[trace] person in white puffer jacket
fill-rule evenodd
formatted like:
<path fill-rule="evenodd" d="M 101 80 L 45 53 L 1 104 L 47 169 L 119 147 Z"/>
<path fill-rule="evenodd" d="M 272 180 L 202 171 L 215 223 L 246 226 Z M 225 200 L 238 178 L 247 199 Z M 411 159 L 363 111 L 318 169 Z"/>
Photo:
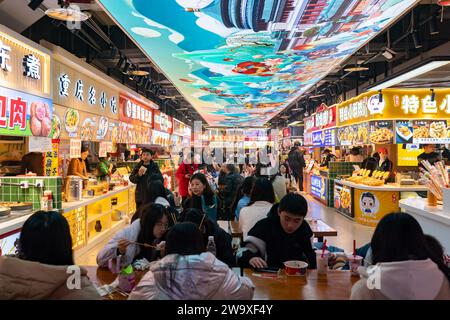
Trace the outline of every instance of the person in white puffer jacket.
<path fill-rule="evenodd" d="M 198 226 L 189 222 L 179 223 L 172 227 L 167 236 L 166 247 L 166 256 L 153 264 L 129 296 L 129 300 L 249 300 L 253 298 L 254 286 L 249 278 L 237 275 L 224 263 L 220 261 L 210 252 L 205 252 L 203 238 Z"/>
<path fill-rule="evenodd" d="M 450 300 L 450 270 L 444 262 L 443 252 L 437 252 L 426 238 L 419 223 L 410 215 L 406 213 L 391 213 L 382 218 L 378 224 L 371 241 L 372 257 L 373 266 L 366 268 L 358 268 L 362 279 L 354 284 L 350 299 L 355 300 Z"/>

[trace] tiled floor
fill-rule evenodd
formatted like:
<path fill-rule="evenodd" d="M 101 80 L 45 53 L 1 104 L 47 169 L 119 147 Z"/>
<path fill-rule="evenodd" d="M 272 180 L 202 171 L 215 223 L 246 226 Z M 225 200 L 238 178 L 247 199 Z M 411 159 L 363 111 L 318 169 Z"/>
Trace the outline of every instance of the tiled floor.
<path fill-rule="evenodd" d="M 307 196 L 309 207 L 308 217 L 310 218 L 323 220 L 324 222 L 338 231 L 338 237 L 328 237 L 327 240 L 328 245 L 336 246 L 344 249 L 349 252 L 352 251 L 353 244 L 353 240 L 356 240 L 357 246 L 361 246 L 369 242 L 375 228 L 360 225 L 352 221 L 335 211 L 334 209 L 325 207 L 311 197 Z M 85 254 L 77 258 L 75 262 L 79 265 L 96 265 L 96 256 L 98 252 L 109 239 L 106 239 L 105 241 Z"/>

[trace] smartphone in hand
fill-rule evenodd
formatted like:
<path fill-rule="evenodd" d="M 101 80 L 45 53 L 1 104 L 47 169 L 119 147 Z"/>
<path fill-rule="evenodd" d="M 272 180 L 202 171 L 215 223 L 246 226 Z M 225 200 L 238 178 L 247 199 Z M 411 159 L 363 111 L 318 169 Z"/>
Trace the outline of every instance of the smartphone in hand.
<path fill-rule="evenodd" d="M 255 268 L 254 270 L 255 272 L 268 273 L 277 273 L 279 272 L 279 268 L 275 267 L 267 267 L 265 268 Z"/>

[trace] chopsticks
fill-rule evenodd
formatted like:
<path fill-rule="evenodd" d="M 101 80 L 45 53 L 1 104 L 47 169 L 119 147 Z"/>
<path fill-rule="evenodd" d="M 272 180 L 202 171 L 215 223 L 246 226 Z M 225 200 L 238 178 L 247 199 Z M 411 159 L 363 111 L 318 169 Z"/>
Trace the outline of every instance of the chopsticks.
<path fill-rule="evenodd" d="M 128 241 L 132 244 L 134 244 L 146 247 L 148 247 L 157 249 L 157 247 L 146 243 L 140 243 L 132 241 Z"/>
<path fill-rule="evenodd" d="M 172 219 L 175 225 L 176 223 L 177 225 L 177 221 L 176 216 L 173 212 L 170 212 Z"/>

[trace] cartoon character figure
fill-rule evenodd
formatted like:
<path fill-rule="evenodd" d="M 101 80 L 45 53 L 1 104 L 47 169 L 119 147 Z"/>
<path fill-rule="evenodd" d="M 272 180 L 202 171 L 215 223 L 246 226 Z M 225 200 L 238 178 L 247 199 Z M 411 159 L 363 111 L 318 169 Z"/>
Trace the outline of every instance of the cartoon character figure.
<path fill-rule="evenodd" d="M 371 193 L 370 192 L 366 192 L 362 194 L 361 199 L 362 208 L 364 215 L 371 216 L 369 217 L 375 218 L 376 211 L 375 210 L 376 200 L 375 196 Z"/>
<path fill-rule="evenodd" d="M 263 76 L 272 76 L 271 69 L 269 66 L 264 63 L 260 62 L 250 61 L 245 61 L 247 62 L 242 62 L 237 65 L 232 71 L 236 73 L 252 75 Z"/>

